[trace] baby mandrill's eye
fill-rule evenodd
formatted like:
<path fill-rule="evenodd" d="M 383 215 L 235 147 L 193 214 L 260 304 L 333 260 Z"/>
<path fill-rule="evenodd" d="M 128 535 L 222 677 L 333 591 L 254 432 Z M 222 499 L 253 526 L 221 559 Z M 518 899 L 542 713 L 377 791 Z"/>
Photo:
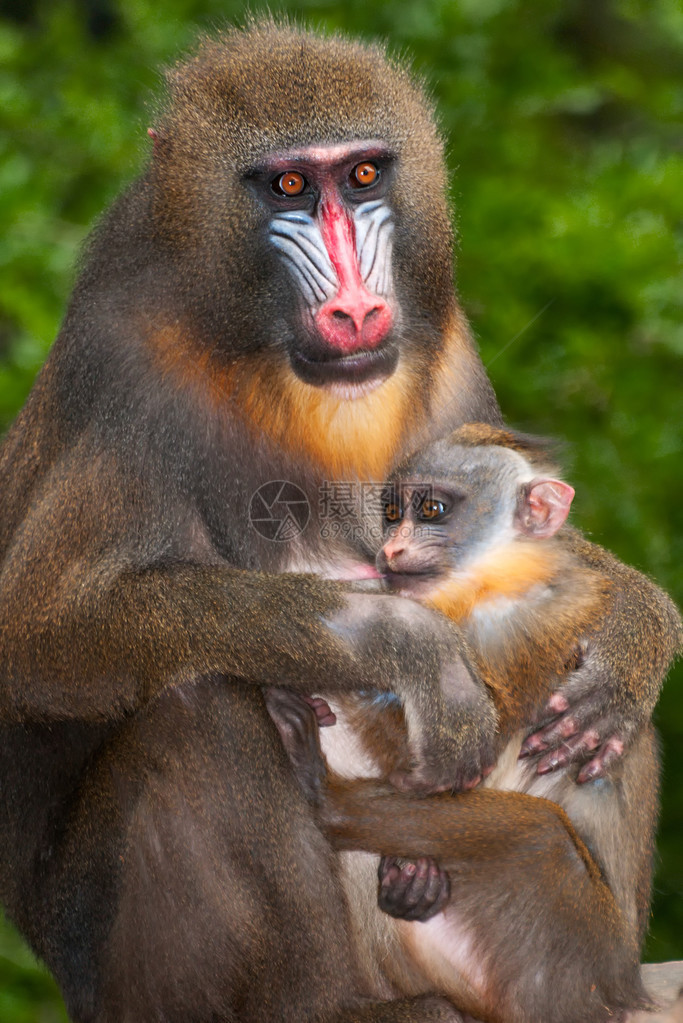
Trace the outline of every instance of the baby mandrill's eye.
<path fill-rule="evenodd" d="M 385 505 L 384 514 L 385 521 L 392 524 L 401 520 L 402 516 L 402 510 L 398 504 L 394 502 L 392 502 Z"/>
<path fill-rule="evenodd" d="M 427 521 L 434 521 L 442 517 L 446 510 L 444 503 L 438 500 L 432 499 L 426 499 L 422 504 L 419 513 L 420 518 Z"/>

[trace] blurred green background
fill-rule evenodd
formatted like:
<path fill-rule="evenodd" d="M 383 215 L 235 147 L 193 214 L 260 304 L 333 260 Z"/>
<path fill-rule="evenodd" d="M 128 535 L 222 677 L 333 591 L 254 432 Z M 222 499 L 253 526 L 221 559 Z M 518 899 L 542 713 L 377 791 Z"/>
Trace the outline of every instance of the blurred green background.
<path fill-rule="evenodd" d="M 371 4 L 364 0 L 269 5 L 295 14 L 310 25 L 387 39 L 394 51 L 408 54 L 435 94 L 447 140 L 459 244 L 458 287 L 507 418 L 521 428 L 566 438 L 568 478 L 577 486 L 575 522 L 625 560 L 650 574 L 682 601 L 681 446 L 683 324 L 679 297 L 683 184 L 681 149 L 683 10 L 677 0 L 403 0 Z M 245 4 L 224 0 L 0 0 L 0 349 L 0 430 L 15 416 L 56 333 L 73 277 L 78 248 L 93 220 L 146 158 L 150 100 L 159 86 L 158 68 L 190 45 L 197 31 L 244 18 Z M 667 684 L 657 715 L 664 742 L 664 789 L 653 919 L 647 959 L 683 958 L 683 756 L 683 699 L 680 667 Z M 0 928 L 0 1019 L 5 1023 L 49 1023 L 66 1019 L 52 983 L 9 927 Z"/>

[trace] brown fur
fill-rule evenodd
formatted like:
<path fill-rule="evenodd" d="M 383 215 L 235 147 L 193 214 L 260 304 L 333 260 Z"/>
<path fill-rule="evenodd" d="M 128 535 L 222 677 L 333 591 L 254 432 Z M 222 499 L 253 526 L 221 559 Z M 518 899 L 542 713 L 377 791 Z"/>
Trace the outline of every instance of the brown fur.
<path fill-rule="evenodd" d="M 227 409 L 236 410 L 257 444 L 266 436 L 274 447 L 288 453 L 293 458 L 304 456 L 328 479 L 349 479 L 381 480 L 387 476 L 395 460 L 395 453 L 405 445 L 406 425 L 415 416 L 417 428 L 426 418 L 427 407 L 417 405 L 418 395 L 414 372 L 403 366 L 380 388 L 350 402 L 341 395 L 312 388 L 293 377 L 285 363 L 262 365 L 259 358 L 246 356 L 226 365 L 177 327 L 168 327 L 149 334 L 148 344 L 161 374 L 170 376 L 172 388 L 187 392 L 190 400 L 208 404 L 217 418 L 221 418 Z"/>
<path fill-rule="evenodd" d="M 384 480 L 393 463 L 396 451 L 403 446 L 407 417 L 414 415 L 419 424 L 425 410 L 415 406 L 417 392 L 414 376 L 408 368 L 399 368 L 385 385 L 352 403 L 340 395 L 317 391 L 295 379 L 284 370 L 278 375 L 269 367 L 251 366 L 247 363 L 239 374 L 236 386 L 236 401 L 243 410 L 250 429 L 256 434 L 264 433 L 279 447 L 295 456 L 302 453 L 330 480 L 354 478 L 368 480 Z"/>
<path fill-rule="evenodd" d="M 500 446 L 523 454 L 531 464 L 547 467 L 551 464 L 548 455 L 548 440 L 501 427 L 493 427 L 487 423 L 471 422 L 457 428 L 449 437 L 449 443 L 455 445 L 476 447 L 485 446 Z"/>

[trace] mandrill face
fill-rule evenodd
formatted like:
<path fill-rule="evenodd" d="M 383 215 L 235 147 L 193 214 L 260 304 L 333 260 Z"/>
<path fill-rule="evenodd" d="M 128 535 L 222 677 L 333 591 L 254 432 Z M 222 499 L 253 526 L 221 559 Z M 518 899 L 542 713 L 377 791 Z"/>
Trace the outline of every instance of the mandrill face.
<path fill-rule="evenodd" d="M 288 350 L 293 372 L 304 382 L 319 386 L 358 385 L 367 391 L 393 373 L 398 360 L 398 344 L 392 334 L 399 310 L 392 274 L 392 241 L 394 221 L 389 194 L 395 156 L 381 143 L 370 141 L 346 145 L 308 147 L 274 157 L 254 174 L 254 184 L 273 211 L 267 234 L 289 274 L 298 299 L 299 327 L 295 334 L 299 341 Z"/>

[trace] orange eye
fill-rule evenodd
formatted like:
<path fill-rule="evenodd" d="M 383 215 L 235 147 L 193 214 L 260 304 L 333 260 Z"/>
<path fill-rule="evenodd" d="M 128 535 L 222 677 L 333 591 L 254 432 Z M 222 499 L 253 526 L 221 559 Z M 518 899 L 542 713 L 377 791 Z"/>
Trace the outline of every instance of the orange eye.
<path fill-rule="evenodd" d="M 292 197 L 299 195 L 304 191 L 306 184 L 306 179 L 299 172 L 293 171 L 287 171 L 278 178 L 273 184 L 273 188 L 276 193 Z"/>
<path fill-rule="evenodd" d="M 437 518 L 443 515 L 445 508 L 444 504 L 442 502 L 435 500 L 428 499 L 423 502 L 420 510 L 420 514 L 423 519 L 428 520 Z"/>
<path fill-rule="evenodd" d="M 380 171 L 376 164 L 369 162 L 363 162 L 356 166 L 351 173 L 350 178 L 350 183 L 353 188 L 366 188 L 376 183 L 380 175 Z"/>
<path fill-rule="evenodd" d="M 392 503 L 385 506 L 384 514 L 385 520 L 392 523 L 400 520 L 402 516 L 401 508 L 397 503 Z"/>

